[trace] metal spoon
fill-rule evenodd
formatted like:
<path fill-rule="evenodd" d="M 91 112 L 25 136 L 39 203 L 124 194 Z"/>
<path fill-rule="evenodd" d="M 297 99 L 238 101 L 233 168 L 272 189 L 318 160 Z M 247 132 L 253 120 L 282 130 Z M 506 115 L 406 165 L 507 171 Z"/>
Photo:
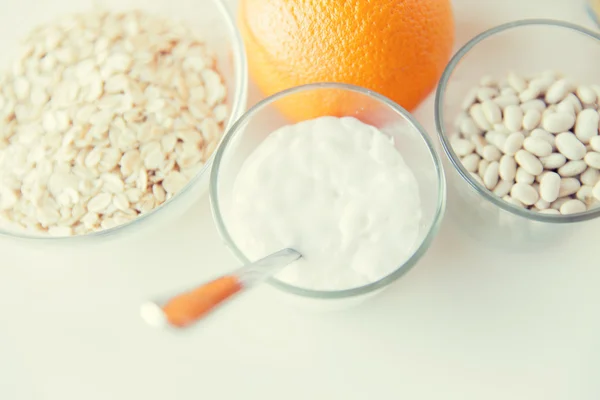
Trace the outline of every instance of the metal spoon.
<path fill-rule="evenodd" d="M 223 302 L 242 290 L 250 288 L 261 282 L 292 262 L 300 258 L 302 254 L 290 248 L 281 250 L 255 262 L 244 266 L 233 272 L 206 283 L 186 292 L 149 301 L 142 305 L 140 311 L 141 317 L 150 325 L 160 327 L 170 326 L 178 328 L 183 328 L 202 318 Z"/>

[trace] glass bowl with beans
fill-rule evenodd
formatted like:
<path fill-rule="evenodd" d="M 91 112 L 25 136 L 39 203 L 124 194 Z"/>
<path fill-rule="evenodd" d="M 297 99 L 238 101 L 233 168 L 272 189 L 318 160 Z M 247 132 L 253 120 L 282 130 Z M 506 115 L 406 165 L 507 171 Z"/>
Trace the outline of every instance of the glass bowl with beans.
<path fill-rule="evenodd" d="M 600 74 L 595 66 L 600 60 L 600 35 L 572 24 L 553 20 L 524 20 L 505 24 L 481 33 L 463 46 L 449 63 L 439 83 L 435 104 L 436 126 L 448 165 L 450 206 L 449 213 L 471 236 L 518 248 L 537 243 L 546 245 L 550 239 L 560 240 L 561 232 L 598 223 L 596 219 L 600 214 L 600 138 L 599 134 Z"/>
<path fill-rule="evenodd" d="M 25 0 L 11 4 L 11 12 L 2 14 L 0 28 L 0 43 L 3 49 L 0 63 L 0 233 L 21 238 L 63 240 L 99 238 L 172 220 L 185 211 L 207 191 L 212 155 L 226 130 L 246 108 L 247 72 L 242 42 L 229 11 L 220 0 L 186 1 L 124 1 L 76 2 L 61 0 L 47 3 Z"/>

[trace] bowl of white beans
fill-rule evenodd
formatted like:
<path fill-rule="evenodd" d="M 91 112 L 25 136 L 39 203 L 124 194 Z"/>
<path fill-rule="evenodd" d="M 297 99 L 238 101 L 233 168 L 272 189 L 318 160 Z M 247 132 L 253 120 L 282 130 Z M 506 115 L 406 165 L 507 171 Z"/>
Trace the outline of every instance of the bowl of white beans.
<path fill-rule="evenodd" d="M 599 133 L 600 73 L 597 66 L 600 61 L 600 34 L 569 23 L 551 20 L 521 20 L 501 25 L 479 34 L 464 45 L 451 60 L 443 74 L 437 90 L 435 106 L 436 127 L 446 157 L 449 185 L 449 213 L 474 237 L 514 248 L 528 248 L 535 243 L 546 245 L 552 240 L 559 240 L 565 231 L 599 223 L 600 209 L 600 137 Z"/>

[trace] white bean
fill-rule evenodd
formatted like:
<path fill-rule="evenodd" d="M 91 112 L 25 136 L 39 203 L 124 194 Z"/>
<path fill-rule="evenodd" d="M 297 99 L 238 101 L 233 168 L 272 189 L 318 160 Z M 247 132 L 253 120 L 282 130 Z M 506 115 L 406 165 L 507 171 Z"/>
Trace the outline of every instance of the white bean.
<path fill-rule="evenodd" d="M 531 186 L 527 184 L 521 183 L 516 183 L 512 188 L 510 192 L 511 197 L 516 199 L 526 205 L 533 205 L 538 201 L 539 197 L 538 192 Z"/>
<path fill-rule="evenodd" d="M 539 184 L 545 175 L 546 174 L 554 171 L 545 171 L 540 174 L 536 176 L 535 177 L 535 182 Z"/>
<path fill-rule="evenodd" d="M 544 118 L 545 117 L 547 117 L 549 115 L 558 111 L 556 106 L 555 105 L 551 105 L 542 111 L 542 122 Z"/>
<path fill-rule="evenodd" d="M 600 172 L 598 169 L 592 168 L 588 168 L 587 170 L 582 173 L 580 177 L 580 181 L 585 185 L 593 186 L 598 182 L 600 181 Z"/>
<path fill-rule="evenodd" d="M 571 160 L 581 160 L 585 155 L 587 150 L 584 144 L 580 142 L 574 134 L 570 132 L 562 132 L 556 136 L 555 141 L 557 149 L 566 157 Z"/>
<path fill-rule="evenodd" d="M 590 204 L 593 199 L 593 187 L 591 186 L 585 185 L 580 188 L 576 194 L 576 198 L 583 202 L 587 204 Z"/>
<path fill-rule="evenodd" d="M 548 142 L 543 139 L 533 137 L 529 137 L 524 140 L 523 145 L 524 149 L 528 151 L 534 155 L 538 157 L 542 157 L 549 156 L 552 152 L 552 146 Z"/>
<path fill-rule="evenodd" d="M 516 182 L 520 183 L 531 184 L 533 183 L 535 179 L 534 175 L 530 174 L 524 169 L 520 167 L 517 169 L 515 178 Z"/>
<path fill-rule="evenodd" d="M 530 85 L 526 90 L 522 91 L 519 95 L 521 102 L 524 102 L 529 101 L 535 99 L 539 96 L 541 92 L 541 88 L 537 86 L 533 85 L 535 86 Z"/>
<path fill-rule="evenodd" d="M 559 197 L 569 196 L 576 193 L 580 189 L 581 185 L 580 181 L 575 178 L 561 178 L 559 193 Z"/>
<path fill-rule="evenodd" d="M 458 138 L 460 139 L 454 139 L 452 142 L 452 146 L 455 152 L 459 157 L 463 157 L 467 155 L 472 153 L 475 149 L 475 144 L 468 140 Z"/>
<path fill-rule="evenodd" d="M 519 107 L 525 112 L 531 109 L 536 109 L 541 112 L 545 110 L 547 106 L 544 102 L 545 101 L 538 99 L 534 99 L 536 100 L 532 100 L 522 103 Z"/>
<path fill-rule="evenodd" d="M 515 97 L 518 93 L 511 87 L 505 87 L 505 86 L 501 88 L 500 93 L 502 95 L 515 95 Z M 500 86 L 502 86 L 501 84 Z"/>
<path fill-rule="evenodd" d="M 487 144 L 486 140 L 480 135 L 470 136 L 470 140 L 475 146 L 475 150 L 481 157 L 483 154 L 483 149 Z"/>
<path fill-rule="evenodd" d="M 589 152 L 585 155 L 584 159 L 585 163 L 589 166 L 595 169 L 600 169 L 600 153 L 596 152 Z"/>
<path fill-rule="evenodd" d="M 583 86 L 577 87 L 576 94 L 582 103 L 587 104 L 591 104 L 595 103 L 597 96 L 595 92 L 590 87 L 581 85 Z"/>
<path fill-rule="evenodd" d="M 576 123 L 574 131 L 577 137 L 581 142 L 585 144 L 589 143 L 590 139 L 598 135 L 598 131 L 600 120 L 600 116 L 595 109 L 585 109 L 580 112 L 577 116 Z"/>
<path fill-rule="evenodd" d="M 600 136 L 596 136 L 592 138 L 591 138 L 589 143 L 592 150 L 597 151 L 595 152 L 600 152 Z"/>
<path fill-rule="evenodd" d="M 508 181 L 513 181 L 516 176 L 517 164 L 513 156 L 505 155 L 501 157 L 499 164 L 499 174 L 502 179 Z"/>
<path fill-rule="evenodd" d="M 567 161 L 565 160 L 567 160 L 565 156 L 559 153 L 554 153 L 550 155 L 545 157 L 541 157 L 540 160 L 545 169 L 556 169 L 562 167 Z"/>
<path fill-rule="evenodd" d="M 482 159 L 479 164 L 478 169 L 478 175 L 483 179 L 484 176 L 486 171 L 489 166 L 490 162 L 486 160 Z"/>
<path fill-rule="evenodd" d="M 500 180 L 496 186 L 493 191 L 494 194 L 499 197 L 503 197 L 507 195 L 510 191 L 514 184 L 514 181 Z"/>
<path fill-rule="evenodd" d="M 493 129 L 495 132 L 505 134 L 503 135 L 507 135 L 511 133 L 508 129 L 504 124 L 505 123 L 497 123 L 499 124 L 494 124 Z"/>
<path fill-rule="evenodd" d="M 519 100 L 519 99 L 516 95 L 512 94 L 501 94 L 501 95 L 491 100 L 503 109 L 510 105 L 518 105 L 520 101 Z"/>
<path fill-rule="evenodd" d="M 462 110 L 467 110 L 476 102 L 477 98 L 477 96 L 478 88 L 472 88 L 467 94 L 461 105 Z"/>
<path fill-rule="evenodd" d="M 520 130 L 523 122 L 523 110 L 518 106 L 514 105 L 510 105 L 505 108 L 504 113 L 504 123 L 507 128 L 512 132 L 516 132 Z"/>
<path fill-rule="evenodd" d="M 494 131 L 490 131 L 485 134 L 485 139 L 490 143 L 499 149 L 503 149 L 508 135 Z"/>
<path fill-rule="evenodd" d="M 560 176 L 554 172 L 545 172 L 540 182 L 540 192 L 541 198 L 546 201 L 551 202 L 555 201 L 558 197 L 560 188 L 561 180 Z"/>
<path fill-rule="evenodd" d="M 540 128 L 536 128 L 538 129 L 534 129 L 530 134 L 530 137 L 533 137 L 542 139 L 546 141 L 554 148 L 555 146 L 555 135 L 552 134 Z"/>
<path fill-rule="evenodd" d="M 596 200 L 600 201 L 600 181 L 598 181 L 594 186 L 592 192 L 593 195 Z"/>
<path fill-rule="evenodd" d="M 502 112 L 500 108 L 497 104 L 490 100 L 487 100 L 482 103 L 482 109 L 485 116 L 489 123 L 493 125 L 502 121 Z"/>
<path fill-rule="evenodd" d="M 473 179 L 481 185 L 484 186 L 483 180 L 482 179 L 478 174 L 471 172 L 470 174 Z"/>
<path fill-rule="evenodd" d="M 548 89 L 555 81 L 555 77 L 553 76 L 544 76 L 530 80 L 530 86 L 535 87 L 536 87 L 541 91 L 539 92 L 544 92 L 548 90 Z"/>
<path fill-rule="evenodd" d="M 544 210 L 549 208 L 551 203 L 546 201 L 541 198 L 533 205 L 539 210 Z"/>
<path fill-rule="evenodd" d="M 575 94 L 571 93 L 569 93 L 565 98 L 563 101 L 570 103 L 573 107 L 575 113 L 578 113 L 582 111 L 583 107 L 579 99 Z"/>
<path fill-rule="evenodd" d="M 503 197 L 503 200 L 509 203 L 518 207 L 524 208 L 525 206 L 523 203 L 516 199 L 512 198 L 512 197 L 507 195 Z"/>
<path fill-rule="evenodd" d="M 463 135 L 468 136 L 478 135 L 482 132 L 481 130 L 470 117 L 469 118 L 468 116 L 461 120 L 459 127 L 460 131 Z"/>
<path fill-rule="evenodd" d="M 492 145 L 486 145 L 483 150 L 483 158 L 491 162 L 500 160 L 500 159 L 502 155 L 500 150 L 496 147 Z"/>
<path fill-rule="evenodd" d="M 594 137 L 590 139 L 590 147 L 593 148 L 591 149 L 600 153 L 600 136 L 594 136 Z"/>
<path fill-rule="evenodd" d="M 558 198 L 556 201 L 552 202 L 551 207 L 552 209 L 559 210 L 562 205 L 570 199 L 569 197 L 561 197 L 563 198 Z"/>
<path fill-rule="evenodd" d="M 526 111 L 523 118 L 523 129 L 527 130 L 529 131 L 534 129 L 540 124 L 542 115 L 540 111 L 536 109 L 531 109 L 527 111 Z"/>
<path fill-rule="evenodd" d="M 564 132 L 570 130 L 574 126 L 575 120 L 575 116 L 572 114 L 566 112 L 557 112 L 550 112 L 543 115 L 542 122 L 542 128 L 551 133 L 557 133 Z"/>
<path fill-rule="evenodd" d="M 472 172 L 478 171 L 477 170 L 478 166 L 481 159 L 479 155 L 474 153 L 472 153 L 466 156 L 461 160 L 463 165 L 467 171 Z"/>
<path fill-rule="evenodd" d="M 479 101 L 484 102 L 488 100 L 490 100 L 498 94 L 498 90 L 493 88 L 487 87 L 482 87 L 477 90 L 477 97 Z"/>
<path fill-rule="evenodd" d="M 526 79 L 524 79 L 513 72 L 511 72 L 510 74 L 509 72 L 507 79 L 508 83 L 515 91 L 519 93 L 523 91 L 527 88 L 527 84 L 525 80 Z"/>
<path fill-rule="evenodd" d="M 584 212 L 588 209 L 587 208 L 585 204 L 581 201 L 576 199 L 571 199 L 567 201 L 560 207 L 560 211 L 562 215 L 574 214 Z"/>
<path fill-rule="evenodd" d="M 529 152 L 525 150 L 519 150 L 515 155 L 515 159 L 518 164 L 529 173 L 535 176 L 541 174 L 543 171 L 543 166 L 539 159 L 535 156 Z"/>
<path fill-rule="evenodd" d="M 481 104 L 475 104 L 470 107 L 469 114 L 474 121 L 481 130 L 487 131 L 491 129 L 491 125 L 486 118 L 482 108 Z"/>
<path fill-rule="evenodd" d="M 556 107 L 556 111 L 570 113 L 568 114 L 576 115 L 577 113 L 574 106 L 571 101 L 564 100 L 563 101 L 559 103 Z"/>
<path fill-rule="evenodd" d="M 572 177 L 576 176 L 580 174 L 586 170 L 588 166 L 585 161 L 579 160 L 577 161 L 570 161 L 564 164 L 562 167 L 558 168 L 558 173 L 563 177 Z"/>
<path fill-rule="evenodd" d="M 495 161 L 490 163 L 490 164 L 486 170 L 483 177 L 483 181 L 487 189 L 493 190 L 497 184 L 499 180 L 499 162 Z"/>
<path fill-rule="evenodd" d="M 546 93 L 545 99 L 546 103 L 551 104 L 555 104 L 559 102 L 565 98 L 570 88 L 570 84 L 564 79 L 560 79 L 553 84 L 549 87 Z"/>
<path fill-rule="evenodd" d="M 520 132 L 515 132 L 510 134 L 507 139 L 504 146 L 504 152 L 509 155 L 513 155 L 517 153 L 521 148 L 523 144 L 524 140 L 524 135 Z"/>
<path fill-rule="evenodd" d="M 456 118 L 453 125 L 455 129 L 459 129 L 464 119 L 469 118 L 468 114 L 464 111 L 460 113 L 459 114 Z"/>

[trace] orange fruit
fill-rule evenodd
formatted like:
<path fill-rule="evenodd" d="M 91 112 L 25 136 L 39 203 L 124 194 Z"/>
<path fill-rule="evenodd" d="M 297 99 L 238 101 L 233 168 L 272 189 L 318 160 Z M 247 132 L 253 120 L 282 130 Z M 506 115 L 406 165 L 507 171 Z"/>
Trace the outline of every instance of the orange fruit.
<path fill-rule="evenodd" d="M 240 0 L 237 19 L 246 49 L 250 76 L 265 96 L 298 85 L 317 82 L 339 82 L 358 85 L 385 95 L 410 111 L 416 107 L 434 88 L 451 54 L 454 40 L 454 23 L 450 0 Z M 342 95 L 332 94 L 325 96 L 317 91 L 300 96 L 294 101 L 283 101 L 279 106 L 286 115 L 297 120 L 326 115 L 347 114 L 351 108 Z"/>

